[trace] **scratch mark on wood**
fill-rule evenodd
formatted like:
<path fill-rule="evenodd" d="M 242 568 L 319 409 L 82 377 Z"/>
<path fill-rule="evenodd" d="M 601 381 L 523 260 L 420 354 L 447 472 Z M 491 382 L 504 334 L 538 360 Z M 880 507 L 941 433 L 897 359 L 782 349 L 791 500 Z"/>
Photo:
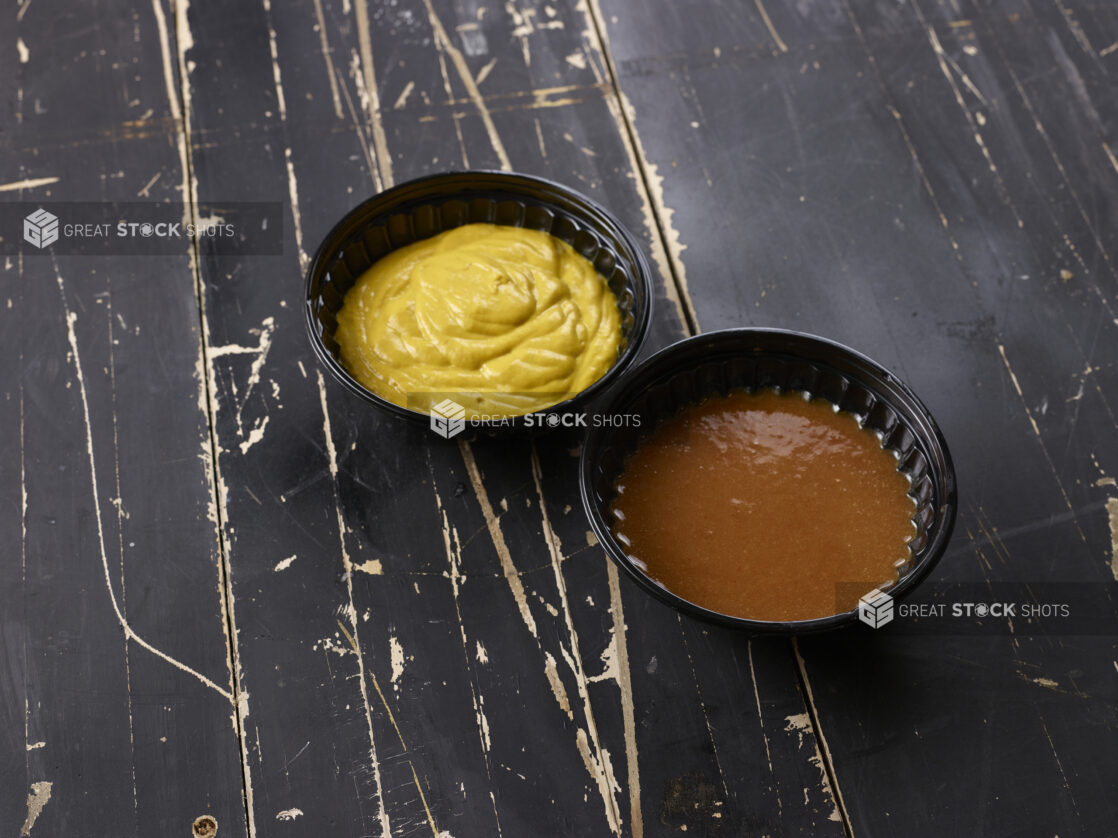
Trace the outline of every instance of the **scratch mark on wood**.
<path fill-rule="evenodd" d="M 284 152 L 291 212 L 293 217 L 294 233 L 301 271 L 305 272 L 309 265 L 309 257 L 304 249 L 297 184 L 293 165 L 291 147 L 285 143 Z M 276 92 L 279 115 L 281 123 L 286 123 L 286 109 L 284 89 L 278 57 L 275 28 L 272 22 L 270 0 L 262 0 L 267 23 L 274 87 Z"/>
<path fill-rule="evenodd" d="M 475 106 L 482 121 L 491 144 L 500 162 L 502 171 L 511 171 L 512 167 L 504 146 L 497 132 L 491 116 L 463 54 L 452 42 L 434 9 L 431 0 L 424 0 L 429 20 L 434 31 L 436 47 L 449 58 Z M 363 4 L 365 0 L 358 0 Z"/>
<path fill-rule="evenodd" d="M 1083 221 L 1092 236 L 1094 244 L 1112 276 L 1118 278 L 1107 252 L 1091 219 L 1084 206 L 1080 197 L 1074 187 L 1047 131 L 1038 116 L 1018 77 L 1008 62 L 1006 68 L 1010 75 L 1020 98 L 1033 120 L 1035 129 L 1042 138 L 1057 169 L 1076 206 Z"/>
<path fill-rule="evenodd" d="M 378 192 L 384 189 L 380 171 L 370 142 L 358 117 L 347 87 L 341 79 L 340 72 L 335 71 L 338 75 L 340 89 L 345 101 L 347 110 L 357 133 L 358 143 L 365 159 L 368 172 Z M 359 97 L 363 103 L 366 99 L 360 67 L 360 58 L 354 50 L 351 57 L 350 71 L 358 90 Z"/>
<path fill-rule="evenodd" d="M 1063 786 L 1067 792 L 1078 819 L 1079 811 L 1066 774 L 1059 757 L 1050 733 L 1042 717 L 1041 720 L 1041 726 L 1049 743 L 1059 772 L 1063 781 Z"/>
<path fill-rule="evenodd" d="M 759 689 L 754 666 L 752 650 L 752 639 L 747 640 L 747 649 L 751 680 L 755 697 L 756 708 L 758 713 L 758 720 L 765 749 L 767 763 L 771 774 L 775 773 L 772 761 L 770 746 L 766 730 L 764 724 L 764 715 L 761 706 L 759 695 Z M 777 795 L 778 811 L 782 811 L 781 800 Z"/>
<path fill-rule="evenodd" d="M 339 120 L 344 118 L 339 93 L 338 84 L 335 77 L 336 69 L 332 60 L 332 50 L 329 43 L 321 0 L 314 0 L 315 11 L 319 35 L 320 47 L 326 66 L 326 70 L 331 92 L 331 96 L 336 116 Z"/>
<path fill-rule="evenodd" d="M 494 57 L 481 68 L 478 73 L 476 79 L 476 83 L 479 87 L 484 82 L 495 66 L 498 61 L 498 58 Z"/>
<path fill-rule="evenodd" d="M 697 315 L 687 287 L 686 270 L 681 255 L 686 246 L 680 241 L 679 234 L 671 222 L 675 211 L 665 205 L 662 186 L 663 179 L 648 159 L 635 126 L 635 110 L 620 87 L 616 68 L 609 50 L 604 18 L 597 0 L 579 0 L 576 7 L 586 18 L 585 38 L 591 49 L 606 68 L 610 78 L 606 79 L 599 68 L 599 61 L 590 60 L 590 65 L 599 84 L 612 93 L 604 97 L 630 162 L 631 171 L 638 180 L 638 191 L 645 222 L 651 241 L 651 255 L 665 283 L 665 293 L 676 308 L 680 323 L 693 334 L 699 331 Z"/>
<path fill-rule="evenodd" d="M 528 606 L 527 599 L 523 586 L 502 533 L 498 519 L 495 515 L 469 443 L 460 440 L 459 447 L 474 492 L 482 512 L 490 537 L 499 557 L 502 569 L 523 621 L 534 638 L 539 642 L 539 634 L 535 620 Z"/>
<path fill-rule="evenodd" d="M 281 78 L 281 71 L 279 66 L 276 33 L 271 17 L 271 5 L 270 0 L 263 0 L 263 6 L 266 16 L 269 45 L 274 83 L 277 99 L 277 106 L 281 122 L 286 122 L 286 100 Z"/>
<path fill-rule="evenodd" d="M 949 55 L 945 52 L 933 26 L 927 23 L 919 6 L 914 5 L 914 10 L 924 26 L 941 70 L 951 83 L 956 92 L 956 97 L 965 111 L 965 106 L 954 83 L 954 79 L 947 65 L 950 64 L 967 88 L 984 106 L 989 107 L 989 102 L 969 77 Z"/>
<path fill-rule="evenodd" d="M 703 697 L 698 674 L 686 635 L 681 616 L 677 614 L 677 622 L 690 668 L 692 679 L 708 735 L 708 739 L 718 772 L 725 800 L 730 798 L 727 783 L 718 752 L 717 741 L 710 720 L 708 710 Z"/>
<path fill-rule="evenodd" d="M 180 108 L 179 89 L 175 79 L 175 65 L 172 61 L 167 23 L 160 0 L 152 0 L 153 13 L 157 28 L 165 86 L 172 120 L 182 128 L 176 132 L 176 141 L 182 178 L 180 189 L 184 207 L 184 222 L 190 222 L 197 203 L 196 182 L 191 175 L 188 144 L 189 126 L 182 116 L 190 111 L 190 87 L 185 81 L 187 74 L 185 54 L 194 45 L 187 18 L 188 0 L 172 0 L 172 8 L 174 12 L 177 50 L 177 63 L 180 76 L 184 81 L 181 88 L 183 99 Z M 198 283 L 197 259 L 193 248 L 189 248 L 191 267 Z"/>
<path fill-rule="evenodd" d="M 408 81 L 392 107 L 397 110 L 404 108 L 408 98 L 414 89 L 415 85 L 415 81 Z"/>
<path fill-rule="evenodd" d="M 545 652 L 545 673 L 553 693 L 557 701 L 561 708 L 566 714 L 569 720 L 573 721 L 574 717 L 572 709 L 564 686 L 558 674 L 555 659 L 550 652 Z"/>
<path fill-rule="evenodd" d="M 620 792 L 620 788 L 615 779 L 608 751 L 598 748 L 598 757 L 591 752 L 586 731 L 580 727 L 576 733 L 576 744 L 588 773 L 597 780 L 599 792 L 604 801 L 616 800 L 616 795 Z M 606 812 L 610 828 L 615 834 L 620 835 L 620 826 L 616 809 L 612 809 L 607 806 Z"/>
<path fill-rule="evenodd" d="M 149 197 L 149 190 L 159 179 L 162 173 L 157 171 L 156 174 L 136 193 L 138 197 Z"/>
<path fill-rule="evenodd" d="M 1118 498 L 1107 498 L 1106 506 L 1111 537 L 1111 555 L 1110 566 L 1114 579 L 1118 582 Z"/>
<path fill-rule="evenodd" d="M 411 769 L 415 786 L 419 792 L 420 798 L 422 803 L 434 838 L 450 838 L 446 833 L 440 833 L 437 828 L 432 814 L 425 796 L 415 768 L 413 763 L 409 760 L 409 766 Z"/>
<path fill-rule="evenodd" d="M 813 752 L 807 760 L 819 770 L 821 777 L 821 787 L 824 795 L 832 801 L 832 810 L 827 819 L 836 822 L 842 822 L 842 818 L 833 793 L 827 770 L 817 745 L 812 745 Z M 804 736 L 814 734 L 810 714 L 804 713 L 791 715 L 786 717 L 785 732 L 797 732 L 799 739 L 799 747 L 804 748 Z M 805 804 L 808 798 L 807 791 L 805 787 Z"/>
<path fill-rule="evenodd" d="M 531 63 L 531 54 L 529 41 L 527 36 L 534 31 L 532 20 L 536 9 L 528 8 L 519 11 L 513 2 L 505 2 L 505 10 L 510 15 L 514 27 L 510 34 L 519 40 L 525 67 L 530 69 Z"/>
<path fill-rule="evenodd" d="M 457 620 L 459 626 L 464 660 L 470 676 L 469 682 L 479 739 L 487 777 L 490 785 L 490 794 L 498 836 L 502 835 L 499 815 L 492 789 L 492 777 L 490 759 L 491 742 L 488 723 L 484 713 L 484 702 L 478 687 L 475 669 L 468 650 L 469 644 L 461 612 L 459 597 L 459 581 L 461 577 L 461 544 L 459 540 L 457 530 L 450 526 L 437 489 L 434 493 L 437 508 L 442 522 L 442 531 L 445 550 L 449 565 L 449 575 Z M 479 663 L 488 663 L 488 657 L 482 644 L 478 640 L 476 654 Z M 430 471 L 430 457 L 428 452 L 428 468 Z"/>
<path fill-rule="evenodd" d="M 111 500 L 117 511 L 117 545 L 119 561 L 121 598 L 121 610 L 126 616 L 128 612 L 124 539 L 124 522 L 128 516 L 123 507 L 120 473 L 120 452 L 117 401 L 116 396 L 115 327 L 114 320 L 119 321 L 121 328 L 127 330 L 127 325 L 119 313 L 114 318 L 112 309 L 111 278 L 107 287 L 105 311 L 108 330 L 108 364 L 111 399 L 111 413 L 113 433 L 114 487 L 116 497 Z M 126 641 L 124 648 L 125 681 L 127 696 L 129 747 L 135 751 L 135 726 L 130 659 L 130 646 Z M 134 813 L 138 813 L 139 804 L 137 789 L 135 760 L 130 763 Z"/>
<path fill-rule="evenodd" d="M 1003 345 L 998 342 L 997 347 L 1011 380 L 1013 386 L 1025 410 L 1027 417 L 1040 445 L 1043 454 L 1053 475 L 1055 481 L 1068 509 L 1072 513 L 1076 528 L 1082 540 L 1087 543 L 1086 537 L 1079 525 L 1075 511 L 1060 479 L 1059 474 L 1053 461 L 1029 406 L 1015 373 L 1012 369 Z"/>
<path fill-rule="evenodd" d="M 1105 140 L 1102 144 L 1103 149 L 1109 161 L 1117 173 L 1118 171 L 1118 159 Z"/>
<path fill-rule="evenodd" d="M 805 694 L 804 698 L 810 714 L 809 722 L 817 744 L 815 750 L 820 759 L 819 767 L 823 775 L 823 785 L 825 793 L 830 796 L 835 808 L 830 819 L 842 821 L 848 835 L 852 834 L 849 817 L 837 779 L 837 775 L 833 773 L 833 760 L 824 733 L 815 718 L 815 702 L 805 662 L 799 650 L 797 637 L 792 638 L 793 649 Z M 837 814 L 838 818 L 832 817 Z"/>
<path fill-rule="evenodd" d="M 1049 689 L 1059 692 L 1065 692 L 1060 690 L 1058 682 L 1052 679 L 1044 677 L 1035 677 L 1027 675 L 1018 671 L 1018 676 L 1027 681 L 1043 687 Z"/>
<path fill-rule="evenodd" d="M 385 696 L 374 673 L 369 670 L 368 675 L 396 733 L 401 747 L 405 754 L 409 751 L 391 707 L 387 701 Z M 427 816 L 430 827 L 435 838 L 439 838 L 439 834 L 425 796 L 423 788 L 419 780 L 413 764 L 409 757 L 408 764 L 412 771 L 414 782 Z M 397 678 L 397 648 L 400 656 L 399 666 L 402 673 L 402 650 L 394 637 L 390 637 L 393 674 L 392 679 L 394 683 Z M 339 620 L 338 625 L 360 661 L 361 655 L 355 638 Z"/>
<path fill-rule="evenodd" d="M 627 784 L 630 806 L 631 830 L 633 838 L 643 838 L 643 818 L 641 806 L 641 793 L 633 693 L 627 643 L 627 626 L 625 621 L 617 566 L 606 558 L 610 598 L 610 611 L 616 645 L 616 658 L 619 690 L 620 689 L 627 772 Z"/>
<path fill-rule="evenodd" d="M 249 433 L 249 435 L 240 442 L 239 446 L 242 456 L 246 454 L 258 442 L 263 439 L 270 416 L 264 416 L 260 421 L 259 419 Z"/>
<path fill-rule="evenodd" d="M 536 134 L 541 155 L 541 158 L 546 159 L 547 157 L 547 150 L 542 131 L 542 128 L 538 117 L 534 117 L 534 119 Z"/>
<path fill-rule="evenodd" d="M 21 838 L 28 838 L 38 818 L 51 797 L 53 783 L 49 781 L 40 781 L 32 784 L 27 800 L 27 815 L 20 832 Z"/>
<path fill-rule="evenodd" d="M 44 178 L 28 179 L 0 185 L 0 192 L 4 192 L 33 189 L 53 184 L 59 182 L 60 177 L 42 177 Z"/>
<path fill-rule="evenodd" d="M 224 689 L 213 681 L 191 667 L 151 645 L 133 630 L 121 610 L 111 580 L 104 534 L 104 527 L 96 471 L 89 403 L 74 325 L 78 317 L 69 308 L 62 276 L 58 273 L 57 280 L 64 311 L 72 360 L 74 365 L 82 407 L 87 447 L 87 454 L 90 470 L 90 481 L 99 548 L 105 583 L 114 613 L 126 637 L 179 670 L 190 675 L 209 688 L 216 692 L 232 704 L 234 700 L 231 691 Z"/>
<path fill-rule="evenodd" d="M 370 747 L 370 758 L 377 794 L 379 811 L 378 816 L 383 838 L 392 838 L 377 754 L 372 722 L 372 712 L 366 685 L 366 670 L 362 653 L 357 641 L 358 624 L 353 591 L 353 568 L 346 544 L 346 528 L 338 497 L 336 480 L 338 475 L 337 454 L 333 439 L 327 403 L 325 384 L 321 370 L 316 370 L 323 424 L 323 431 L 328 460 L 328 467 L 334 483 L 334 502 L 339 541 L 348 598 L 347 614 L 353 629 L 352 635 L 339 620 L 338 623 L 354 651 L 357 660 L 360 690 L 364 706 Z"/>
<path fill-rule="evenodd" d="M 876 60 L 865 37 L 864 33 L 847 0 L 843 0 L 843 6 L 848 19 L 877 78 L 879 85 L 886 94 L 887 105 L 901 133 L 904 142 L 919 176 L 944 229 L 948 232 L 948 237 L 957 260 L 961 261 L 960 247 L 952 232 L 950 232 L 948 220 L 941 206 L 898 109 L 894 106 L 888 95 L 888 89 L 877 67 Z"/>
<path fill-rule="evenodd" d="M 453 119 L 453 123 L 460 151 L 463 166 L 466 170 L 470 168 L 469 159 L 466 145 L 461 128 L 460 118 L 456 115 Z"/>
<path fill-rule="evenodd" d="M 1055 4 L 1060 11 L 1065 22 L 1074 37 L 1086 54 L 1097 61 L 1096 54 L 1094 49 L 1086 33 L 1073 16 L 1073 12 L 1059 0 L 1056 0 Z"/>
<path fill-rule="evenodd" d="M 582 703 L 587 727 L 586 734 L 580 729 L 579 734 L 586 736 L 594 751 L 594 759 L 586 765 L 593 765 L 600 771 L 609 770 L 609 776 L 601 773 L 594 775 L 603 794 L 603 802 L 608 823 L 614 833 L 620 835 L 621 818 L 616 796 L 620 789 L 612 775 L 612 770 L 607 751 L 602 748 L 590 699 L 587 679 L 579 646 L 579 639 L 573 623 L 565 582 L 562 572 L 562 553 L 558 538 L 550 522 L 542 486 L 542 475 L 536 444 L 532 441 L 530 457 L 531 470 L 541 516 L 541 526 L 551 559 L 554 576 L 570 644 L 570 657 L 566 658 L 571 667 Z M 560 647 L 566 657 L 568 653 Z"/>
<path fill-rule="evenodd" d="M 362 104 L 366 106 L 367 114 L 372 127 L 373 140 L 382 188 L 386 189 L 394 185 L 393 167 L 380 111 L 379 95 L 374 70 L 367 0 L 354 0 L 355 23 L 357 28 L 360 56 L 358 77 L 363 80 L 364 93 Z"/>
<path fill-rule="evenodd" d="M 761 15 L 765 25 L 780 52 L 787 53 L 789 49 L 776 30 L 764 6 L 762 0 L 755 0 L 756 7 Z"/>

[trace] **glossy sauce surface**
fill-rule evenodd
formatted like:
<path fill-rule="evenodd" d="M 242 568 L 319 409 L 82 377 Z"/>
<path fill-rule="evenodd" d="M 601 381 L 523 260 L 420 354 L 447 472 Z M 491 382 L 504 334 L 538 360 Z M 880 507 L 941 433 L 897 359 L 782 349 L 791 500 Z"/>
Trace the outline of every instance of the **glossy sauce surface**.
<path fill-rule="evenodd" d="M 806 401 L 803 394 L 767 390 L 713 397 L 665 421 L 627 458 L 612 506 L 614 533 L 653 579 L 693 603 L 723 614 L 772 621 L 815 619 L 854 609 L 861 594 L 896 578 L 896 564 L 909 556 L 907 544 L 915 532 L 908 479 L 898 471 L 896 458 L 871 431 L 861 428 L 853 415 L 837 411 L 825 400 Z"/>
<path fill-rule="evenodd" d="M 338 316 L 336 335 L 343 364 L 359 382 L 388 400 L 422 413 L 449 396 L 464 407 L 468 418 L 513 416 L 540 410 L 581 392 L 608 371 L 617 358 L 621 341 L 620 315 L 614 295 L 591 263 L 564 241 L 538 230 L 478 223 L 459 227 L 391 252 L 362 274 L 347 294 Z"/>

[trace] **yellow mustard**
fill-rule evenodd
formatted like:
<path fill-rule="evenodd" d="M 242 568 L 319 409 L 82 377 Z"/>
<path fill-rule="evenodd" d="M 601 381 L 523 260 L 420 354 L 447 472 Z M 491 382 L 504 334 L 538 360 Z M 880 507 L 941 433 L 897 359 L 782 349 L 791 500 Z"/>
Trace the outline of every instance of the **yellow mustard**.
<path fill-rule="evenodd" d="M 342 362 L 358 382 L 389 401 L 423 413 L 447 397 L 463 406 L 469 418 L 497 418 L 533 413 L 569 398 L 594 383 L 615 363 L 621 342 L 620 320 L 615 297 L 591 263 L 566 243 L 542 231 L 487 224 L 469 224 L 389 253 L 362 274 L 346 295 L 335 330 Z"/>

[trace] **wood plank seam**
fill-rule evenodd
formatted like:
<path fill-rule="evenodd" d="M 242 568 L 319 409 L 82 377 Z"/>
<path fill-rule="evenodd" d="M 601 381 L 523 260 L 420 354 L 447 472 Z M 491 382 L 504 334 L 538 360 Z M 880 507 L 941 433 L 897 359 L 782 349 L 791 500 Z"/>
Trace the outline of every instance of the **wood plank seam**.
<path fill-rule="evenodd" d="M 661 199 L 657 199 L 657 190 L 653 184 L 651 171 L 645 155 L 637 152 L 641 147 L 634 123 L 633 112 L 620 86 L 615 63 L 609 50 L 604 19 L 597 0 L 586 0 L 585 14 L 590 25 L 588 32 L 594 39 L 594 45 L 601 57 L 608 75 L 608 83 L 616 102 L 620 103 L 619 126 L 622 130 L 622 139 L 627 145 L 634 159 L 639 188 L 650 205 L 655 228 L 648 233 L 655 235 L 667 256 L 668 273 L 683 325 L 689 336 L 700 332 L 696 311 L 687 289 L 683 265 L 678 255 L 679 246 L 675 234 L 669 235 L 668 212 Z"/>
<path fill-rule="evenodd" d="M 831 753 L 822 730 L 804 660 L 799 650 L 798 637 L 792 636 L 792 648 L 795 659 L 797 672 L 805 704 L 808 710 L 812 731 L 817 741 L 827 780 L 830 784 L 834 803 L 838 811 L 845 832 L 848 838 L 854 838 L 851 820 L 841 792 Z"/>
<path fill-rule="evenodd" d="M 233 708 L 232 718 L 241 753 L 242 784 L 241 795 L 248 838 L 256 835 L 253 809 L 248 747 L 244 721 L 248 714 L 248 697 L 240 681 L 239 653 L 236 644 L 235 615 L 230 581 L 229 552 L 225 534 L 224 486 L 220 468 L 216 423 L 216 386 L 213 371 L 198 239 L 192 238 L 188 250 L 197 301 L 200 333 L 199 386 L 204 395 L 209 436 L 209 450 L 204 452 L 209 489 L 214 499 L 212 520 L 217 541 L 220 596 L 224 632 L 226 636 L 226 661 L 230 679 Z M 197 187 L 193 169 L 190 129 L 190 107 L 189 72 L 185 56 L 193 41 L 187 16 L 188 0 L 171 0 L 176 60 L 173 67 L 169 53 L 168 28 L 160 0 L 152 0 L 153 11 L 158 27 L 169 103 L 178 123 L 178 142 L 183 179 L 182 196 L 185 217 L 189 213 L 189 222 L 197 226 L 199 217 Z"/>

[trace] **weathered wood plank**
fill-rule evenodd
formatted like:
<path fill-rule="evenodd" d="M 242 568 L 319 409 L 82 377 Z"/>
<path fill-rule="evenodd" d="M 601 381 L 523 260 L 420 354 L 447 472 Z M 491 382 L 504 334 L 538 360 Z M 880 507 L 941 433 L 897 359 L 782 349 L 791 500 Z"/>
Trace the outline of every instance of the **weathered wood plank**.
<path fill-rule="evenodd" d="M 215 818 L 223 836 L 245 835 L 240 748 L 236 732 L 210 469 L 209 425 L 198 370 L 201 344 L 194 278 L 185 246 L 179 256 L 54 256 L 50 250 L 3 257 L 0 343 L 5 359 L 2 376 L 4 558 L 0 572 L 0 621 L 3 625 L 0 824 L 10 835 L 186 835 L 200 815 Z M 4 201 L 180 201 L 184 168 L 177 143 L 183 127 L 176 120 L 177 75 L 160 60 L 167 9 L 118 3 L 78 8 L 24 3 L 5 11 L 5 62 L 6 110 L 0 142 L 0 184 L 47 181 L 30 189 L 4 189 Z M 83 222 L 60 211 L 62 223 Z M 20 231 L 3 230 L 6 243 Z"/>
<path fill-rule="evenodd" d="M 958 467 L 964 505 L 956 539 L 935 578 L 941 581 L 1113 581 L 1113 534 L 1106 521 L 1116 463 L 1113 358 L 1118 357 L 1113 270 L 1115 169 L 1106 149 L 1113 146 L 1113 84 L 1101 53 L 1118 35 L 1112 11 L 1081 4 L 975 6 L 918 2 L 882 9 L 835 2 L 826 13 L 776 3 L 721 7 L 705 16 L 687 14 L 678 4 L 638 5 L 602 0 L 614 57 L 650 162 L 666 173 L 663 200 L 674 208 L 687 274 L 704 278 L 693 300 L 703 329 L 750 323 L 798 328 L 847 341 L 897 370 L 921 393 L 945 429 Z M 1115 775 L 1113 637 L 895 637 L 853 632 L 800 640 L 799 648 L 854 834 L 1107 832 L 1117 813 L 1107 787 Z M 962 770 L 976 773 L 976 782 L 957 782 Z"/>
<path fill-rule="evenodd" d="M 776 832 L 782 814 L 799 831 L 830 815 L 810 730 L 788 727 L 806 711 L 787 652 L 756 648 L 758 692 L 739 648 L 731 696 L 687 644 L 735 648 L 736 637 L 697 635 L 613 573 L 600 549 L 588 544 L 577 495 L 573 438 L 548 437 L 540 441 L 448 443 L 373 414 L 322 379 L 306 346 L 299 304 L 305 256 L 345 210 L 386 184 L 446 168 L 508 166 L 570 183 L 608 205 L 641 237 L 660 266 L 666 259 L 590 21 L 580 9 L 542 4 L 504 9 L 418 1 L 387 7 L 358 1 L 353 4 L 241 7 L 233 18 L 192 3 L 189 13 L 192 157 L 201 197 L 290 201 L 293 209 L 284 258 L 203 265 L 212 392 L 235 613 L 256 834 L 310 833 L 345 828 L 368 834 L 655 834 L 671 825 L 733 835 L 744 823 Z M 681 335 L 676 306 L 660 296 L 650 349 Z M 750 776 L 720 776 L 718 751 Z M 728 704 L 744 695 L 742 720 Z"/>

